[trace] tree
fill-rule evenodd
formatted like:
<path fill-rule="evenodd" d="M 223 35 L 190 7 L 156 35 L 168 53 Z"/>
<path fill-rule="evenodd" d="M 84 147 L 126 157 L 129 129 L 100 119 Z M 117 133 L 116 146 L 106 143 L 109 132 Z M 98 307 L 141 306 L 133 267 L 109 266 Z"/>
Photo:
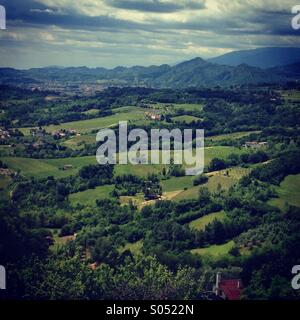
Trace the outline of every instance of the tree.
<path fill-rule="evenodd" d="M 226 162 L 222 159 L 217 158 L 213 158 L 208 168 L 209 171 L 217 171 L 222 170 L 226 168 Z"/>
<path fill-rule="evenodd" d="M 204 184 L 208 181 L 208 177 L 206 175 L 202 174 L 198 176 L 193 180 L 193 185 L 196 186 L 203 184 Z"/>
<path fill-rule="evenodd" d="M 114 247 L 112 240 L 108 237 L 102 237 L 97 239 L 92 251 L 92 256 L 95 261 L 102 263 L 107 263 L 109 264 L 113 262 L 113 260 L 118 256 L 117 252 Z"/>
<path fill-rule="evenodd" d="M 205 206 L 205 205 L 209 204 L 209 203 L 211 199 L 211 195 L 207 187 L 201 187 L 199 190 L 199 202 L 201 206 Z"/>

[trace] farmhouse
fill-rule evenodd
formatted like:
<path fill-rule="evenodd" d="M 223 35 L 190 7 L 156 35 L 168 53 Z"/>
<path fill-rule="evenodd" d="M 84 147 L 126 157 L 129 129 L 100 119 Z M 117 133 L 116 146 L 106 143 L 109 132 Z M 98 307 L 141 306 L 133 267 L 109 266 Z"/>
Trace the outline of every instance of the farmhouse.
<path fill-rule="evenodd" d="M 225 300 L 240 300 L 243 287 L 241 279 L 230 279 L 224 280 L 226 279 L 221 279 L 221 274 L 219 271 L 216 276 L 216 283 L 213 289 L 215 293 L 215 295 Z"/>
<path fill-rule="evenodd" d="M 252 141 L 248 141 L 250 142 L 246 142 L 244 146 L 246 148 L 251 148 L 253 149 L 266 147 L 268 146 L 268 142 L 262 142 Z"/>
<path fill-rule="evenodd" d="M 72 129 L 69 130 L 65 129 L 61 129 L 57 131 L 56 131 L 52 134 L 54 138 L 59 139 L 66 137 L 73 136 L 77 134 L 77 131 Z"/>
<path fill-rule="evenodd" d="M 153 113 L 149 112 L 146 112 L 146 118 L 154 121 L 161 121 L 162 117 L 160 114 Z"/>
<path fill-rule="evenodd" d="M 11 137 L 9 131 L 8 131 L 4 129 L 0 128 L 0 140 L 5 140 L 10 138 Z"/>
<path fill-rule="evenodd" d="M 69 170 L 73 169 L 73 166 L 71 165 L 64 165 L 63 168 L 63 170 Z"/>

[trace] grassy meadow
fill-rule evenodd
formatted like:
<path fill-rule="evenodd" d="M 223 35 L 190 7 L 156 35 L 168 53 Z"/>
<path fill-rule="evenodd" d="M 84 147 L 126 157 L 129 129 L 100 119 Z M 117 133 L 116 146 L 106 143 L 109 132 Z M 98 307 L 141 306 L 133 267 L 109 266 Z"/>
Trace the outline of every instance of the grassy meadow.
<path fill-rule="evenodd" d="M 212 245 L 208 247 L 203 248 L 199 248 L 191 250 L 191 251 L 193 254 L 204 255 L 212 256 L 214 258 L 220 258 L 225 256 L 229 254 L 229 252 L 234 246 L 234 241 L 232 240 L 224 244 L 218 245 Z"/>
<path fill-rule="evenodd" d="M 287 204 L 295 206 L 300 207 L 300 174 L 296 174 L 298 175 L 290 175 L 286 177 L 285 178 L 281 183 L 280 186 L 276 186 L 275 189 L 278 195 L 278 198 L 271 199 L 269 202 L 270 204 L 275 206 L 281 209 L 283 209 L 285 206 Z"/>
<path fill-rule="evenodd" d="M 222 221 L 226 219 L 226 213 L 223 211 L 218 211 L 220 212 L 215 212 L 204 216 L 193 221 L 189 223 L 189 225 L 191 229 L 200 230 L 204 230 L 207 225 L 215 220 L 217 220 Z"/>
<path fill-rule="evenodd" d="M 145 117 L 144 113 L 132 111 L 133 112 L 125 113 L 127 112 L 117 113 L 106 117 L 96 118 L 90 119 L 64 123 L 57 125 L 50 125 L 44 127 L 46 131 L 52 133 L 61 129 L 67 129 L 71 130 L 71 129 L 75 130 L 79 133 L 85 133 L 100 129 L 105 128 L 111 127 L 118 124 L 120 120 L 123 121 L 134 122 L 138 120 L 144 119 Z M 25 135 L 29 135 L 31 128 L 20 128 L 20 131 Z"/>
<path fill-rule="evenodd" d="M 80 204 L 85 205 L 94 205 L 96 200 L 111 198 L 110 194 L 114 189 L 114 185 L 103 185 L 105 186 L 101 186 L 94 188 L 96 189 L 89 189 L 82 192 L 80 192 L 69 195 L 69 200 L 72 205 Z"/>

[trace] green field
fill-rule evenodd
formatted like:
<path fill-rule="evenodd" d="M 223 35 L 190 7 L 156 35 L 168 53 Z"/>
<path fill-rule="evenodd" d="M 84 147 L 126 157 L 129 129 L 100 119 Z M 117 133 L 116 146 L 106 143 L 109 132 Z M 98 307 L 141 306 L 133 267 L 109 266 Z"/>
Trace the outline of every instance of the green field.
<path fill-rule="evenodd" d="M 296 90 L 291 90 L 287 91 L 282 91 L 281 94 L 283 98 L 287 101 L 289 100 L 294 101 L 300 101 L 300 91 Z"/>
<path fill-rule="evenodd" d="M 196 186 L 188 189 L 177 194 L 173 199 L 175 201 L 188 200 L 197 199 L 199 194 L 199 190 L 200 186 Z"/>
<path fill-rule="evenodd" d="M 172 118 L 172 120 L 176 123 L 180 123 L 184 122 L 188 124 L 194 121 L 200 121 L 201 119 L 197 117 L 189 115 L 180 115 L 182 116 L 177 116 Z"/>
<path fill-rule="evenodd" d="M 9 167 L 15 171 L 19 171 L 24 175 L 28 177 L 44 178 L 50 176 L 58 178 L 66 177 L 75 174 L 84 166 L 93 164 L 93 166 L 97 164 L 95 156 L 87 156 L 83 157 L 76 157 L 56 159 L 34 159 L 18 157 L 3 157 L 1 158 Z M 146 176 L 150 174 L 158 174 L 162 172 L 164 165 L 133 165 L 129 164 L 125 165 L 121 165 L 117 164 L 115 167 L 115 175 L 133 174 L 139 176 Z M 226 158 L 231 153 L 242 153 L 244 149 L 240 149 L 233 147 L 217 146 L 215 147 L 210 147 L 205 149 L 205 165 L 208 165 L 213 157 Z M 66 165 L 71 165 L 73 168 L 66 170 L 61 170 Z M 186 187 L 190 187 L 189 183 Z M 180 180 L 178 185 L 181 185 Z M 182 189 L 186 188 L 184 185 Z"/>
<path fill-rule="evenodd" d="M 170 107 L 171 111 L 172 109 L 176 111 L 182 109 L 186 111 L 192 112 L 195 111 L 202 111 L 203 109 L 203 105 L 201 104 L 172 104 L 173 108 L 171 109 Z"/>
<path fill-rule="evenodd" d="M 99 118 L 84 120 L 65 123 L 58 125 L 52 125 L 44 127 L 46 131 L 51 133 L 61 129 L 71 129 L 75 130 L 80 133 L 86 133 L 95 130 L 103 128 L 107 128 L 117 124 L 121 121 L 127 121 L 129 122 L 144 119 L 145 115 L 141 112 L 131 112 L 127 113 L 126 112 L 122 113 L 117 113 L 110 116 Z M 21 132 L 26 135 L 29 135 L 30 131 L 30 128 L 20 128 Z"/>
<path fill-rule="evenodd" d="M 97 187 L 94 189 L 89 189 L 85 191 L 72 194 L 69 196 L 69 200 L 72 205 L 80 204 L 87 205 L 91 205 L 95 204 L 95 201 L 99 199 L 105 199 L 110 198 L 110 194 L 113 190 L 114 189 L 114 185 L 104 185 L 106 186 L 101 186 Z"/>
<path fill-rule="evenodd" d="M 91 144 L 96 143 L 96 134 L 83 134 L 85 135 L 77 136 L 73 137 L 63 142 L 62 145 L 63 145 L 74 150 L 78 150 L 83 148 L 83 144 Z"/>
<path fill-rule="evenodd" d="M 188 176 L 185 176 L 181 177 L 173 177 L 167 180 L 162 180 L 160 184 L 161 184 L 163 192 L 170 192 L 178 190 L 184 190 L 185 188 L 189 188 L 193 187 L 193 181 L 194 177 Z"/>
<path fill-rule="evenodd" d="M 0 160 L 3 160 L 12 170 L 16 171 L 20 170 L 22 174 L 28 177 L 44 178 L 49 176 L 53 176 L 59 178 L 66 177 L 75 174 L 84 166 L 92 164 L 97 164 L 95 156 L 88 156 L 86 157 L 69 158 L 57 159 L 34 159 L 18 157 L 4 157 Z M 60 169 L 65 165 L 72 165 L 73 167 L 68 170 L 64 170 Z"/>
<path fill-rule="evenodd" d="M 193 221 L 189 223 L 189 225 L 191 229 L 200 230 L 204 230 L 207 225 L 215 220 L 217 220 L 222 221 L 226 219 L 226 213 L 223 211 L 218 211 L 220 212 L 215 212 L 204 216 Z"/>
<path fill-rule="evenodd" d="M 234 167 L 232 168 L 231 168 L 219 171 L 210 176 L 209 179 L 208 183 L 205 185 L 208 187 L 209 191 L 213 192 L 217 191 L 219 183 L 221 185 L 222 189 L 227 190 L 232 186 L 238 182 L 242 177 L 250 173 L 251 169 L 247 168 L 238 167 Z"/>
<path fill-rule="evenodd" d="M 84 112 L 82 112 L 82 114 L 89 115 L 97 115 L 99 113 L 99 109 L 90 109 Z"/>
<path fill-rule="evenodd" d="M 206 166 L 210 163 L 213 158 L 217 158 L 226 159 L 229 155 L 233 153 L 239 155 L 247 152 L 248 151 L 244 148 L 240 148 L 229 146 L 212 146 L 214 147 L 209 147 L 205 148 L 205 166 Z"/>
<path fill-rule="evenodd" d="M 296 174 L 298 175 L 290 175 L 285 178 L 281 183 L 280 186 L 275 187 L 275 189 L 279 197 L 271 200 L 269 202 L 270 204 L 282 209 L 284 208 L 286 203 L 287 203 L 294 206 L 300 207 L 300 174 Z"/>
<path fill-rule="evenodd" d="M 228 139 L 239 139 L 248 136 L 252 134 L 256 134 L 262 132 L 260 131 L 243 131 L 241 132 L 237 132 L 225 134 L 213 136 L 207 137 L 208 140 L 215 141 L 220 141 Z"/>
<path fill-rule="evenodd" d="M 114 114 L 127 113 L 140 113 L 144 114 L 151 109 L 137 107 L 135 106 L 122 106 L 124 107 L 120 107 L 112 109 L 112 111 Z"/>
<path fill-rule="evenodd" d="M 229 251 L 234 247 L 234 241 L 233 240 L 221 245 L 212 245 L 208 247 L 204 248 L 200 248 L 191 250 L 191 251 L 194 254 L 205 255 L 213 256 L 211 257 L 218 258 L 223 257 L 227 255 L 228 255 Z"/>
<path fill-rule="evenodd" d="M 210 192 L 216 192 L 220 184 L 221 189 L 226 191 L 232 186 L 238 182 L 242 177 L 250 172 L 250 169 L 237 167 L 236 167 L 225 170 L 222 170 L 217 172 L 213 175 L 209 177 L 209 179 L 207 183 L 200 186 L 191 187 L 175 196 L 174 199 L 175 201 L 179 201 L 187 199 L 198 199 L 199 189 L 202 187 L 207 187 Z M 179 185 L 179 183 L 174 182 L 174 185 Z M 177 177 L 173 179 L 178 179 Z M 227 174 L 228 171 L 228 176 Z"/>
<path fill-rule="evenodd" d="M 124 165 L 117 164 L 114 169 L 116 170 L 114 171 L 116 176 L 130 174 L 142 177 L 147 177 L 148 175 L 155 174 L 160 174 L 162 171 L 164 166 L 162 165 L 134 165 L 130 164 Z"/>
<path fill-rule="evenodd" d="M 53 176 L 57 178 L 65 177 L 76 174 L 83 166 L 92 165 L 96 165 L 97 164 L 95 156 L 87 156 L 85 157 L 79 157 L 56 159 L 34 159 L 18 157 L 5 157 L 1 158 L 9 167 L 15 171 L 20 170 L 22 174 L 28 177 L 44 178 L 49 176 Z M 129 164 L 125 165 L 115 165 L 115 175 L 133 174 L 139 176 L 145 177 L 151 174 L 157 174 L 161 172 L 163 168 L 163 165 L 133 165 Z M 62 170 L 64 165 L 71 165 L 73 168 L 66 170 Z"/>

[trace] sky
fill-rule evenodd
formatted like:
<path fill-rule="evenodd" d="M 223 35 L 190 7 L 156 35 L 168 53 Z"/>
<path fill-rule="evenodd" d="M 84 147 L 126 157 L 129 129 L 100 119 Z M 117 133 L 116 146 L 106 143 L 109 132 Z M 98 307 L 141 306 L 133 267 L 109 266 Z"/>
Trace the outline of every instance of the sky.
<path fill-rule="evenodd" d="M 300 47 L 300 30 L 293 30 L 291 26 L 292 15 L 291 10 L 297 0 L 232 0 L 228 1 L 216 0 L 0 0 L 0 4 L 6 8 L 7 22 L 7 30 L 0 30 L 0 66 L 24 69 L 32 67 L 55 66 L 80 66 L 112 68 L 118 66 L 173 64 L 196 57 L 209 58 L 232 51 L 262 47 L 287 46 Z"/>

